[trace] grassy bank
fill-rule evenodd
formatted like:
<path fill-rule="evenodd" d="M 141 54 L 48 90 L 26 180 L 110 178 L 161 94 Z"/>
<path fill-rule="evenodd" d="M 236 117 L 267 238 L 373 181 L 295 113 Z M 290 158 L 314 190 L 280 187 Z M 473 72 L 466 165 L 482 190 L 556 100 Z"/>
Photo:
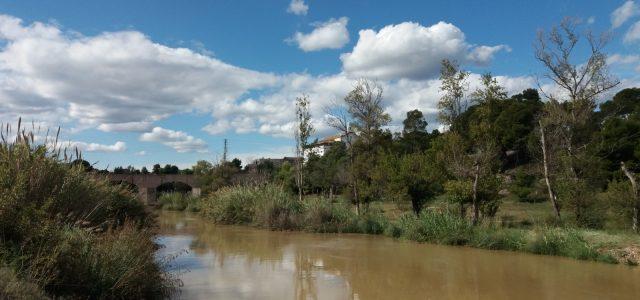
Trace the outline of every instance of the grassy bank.
<path fill-rule="evenodd" d="M 301 202 L 277 185 L 237 187 L 223 188 L 202 200 L 202 214 L 217 223 L 226 224 L 242 224 L 277 230 L 300 230 L 316 232 L 383 234 L 397 238 L 437 244 L 467 246 L 484 249 L 518 251 L 536 254 L 562 256 L 578 259 L 615 263 L 637 264 L 637 258 L 621 255 L 617 251 L 638 240 L 612 243 L 601 236 L 612 236 L 600 231 L 600 238 L 594 238 L 594 232 L 568 227 L 556 227 L 544 225 L 534 225 L 529 228 L 513 228 L 501 225 L 497 222 L 486 222 L 476 226 L 471 225 L 467 220 L 451 214 L 426 208 L 419 217 L 411 213 L 405 213 L 396 218 L 389 218 L 379 206 L 372 205 L 359 215 L 355 213 L 350 204 L 339 202 L 332 202 L 325 198 L 312 197 Z"/>
<path fill-rule="evenodd" d="M 81 165 L 72 163 L 70 159 L 61 159 L 60 153 L 44 146 L 35 144 L 32 137 L 23 134 L 14 141 L 0 144 L 0 298 L 105 298 L 163 298 L 173 291 L 174 282 L 156 261 L 154 235 L 151 229 L 154 222 L 141 203 L 124 187 L 112 185 L 104 179 L 98 179 L 86 173 Z"/>

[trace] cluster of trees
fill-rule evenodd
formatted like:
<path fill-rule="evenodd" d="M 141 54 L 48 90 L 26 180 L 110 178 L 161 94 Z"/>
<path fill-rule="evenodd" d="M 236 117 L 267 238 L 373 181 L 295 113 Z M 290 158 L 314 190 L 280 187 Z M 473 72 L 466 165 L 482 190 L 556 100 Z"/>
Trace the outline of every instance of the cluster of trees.
<path fill-rule="evenodd" d="M 441 196 L 456 205 L 462 217 L 469 217 L 474 224 L 484 217 L 493 217 L 498 210 L 502 191 L 510 185 L 524 198 L 534 192 L 551 202 L 555 218 L 588 227 L 603 227 L 612 208 L 617 209 L 613 217 L 638 231 L 640 219 L 640 204 L 636 175 L 640 167 L 640 88 L 625 89 L 598 106 L 598 100 L 619 83 L 607 70 L 606 55 L 603 50 L 608 37 L 579 33 L 577 22 L 567 19 L 548 32 L 540 32 L 536 45 L 536 57 L 547 70 L 546 77 L 556 86 L 554 94 L 542 88 L 525 90 L 511 97 L 490 73 L 483 75 L 480 86 L 472 91 L 469 87 L 469 75 L 454 62 L 443 60 L 441 69 L 442 95 L 439 104 L 438 119 L 445 130 L 428 132 L 425 117 L 420 110 L 408 111 L 402 132 L 392 133 L 387 127 L 392 118 L 383 110 L 383 89 L 374 82 L 364 79 L 357 82 L 344 101 L 325 110 L 329 118 L 328 124 L 340 133 L 342 140 L 321 156 L 311 153 L 305 163 L 281 168 L 276 179 L 288 184 L 302 197 L 306 193 L 342 194 L 350 199 L 358 211 L 372 201 L 385 200 L 409 200 L 415 213 L 419 214 L 426 202 Z M 303 153 L 313 129 L 310 124 L 309 100 L 306 96 L 298 99 L 296 109 L 298 125 L 295 132 L 297 153 Z M 587 60 L 573 61 L 578 54 L 585 55 L 579 45 L 586 40 Z M 547 98 L 542 101 L 539 91 Z"/>
<path fill-rule="evenodd" d="M 177 166 L 166 163 L 164 167 L 159 164 L 154 164 L 151 171 L 150 171 L 145 167 L 138 169 L 130 165 L 126 167 L 119 166 L 114 168 L 113 173 L 116 174 L 194 174 L 193 170 L 188 168 L 182 170 Z"/>

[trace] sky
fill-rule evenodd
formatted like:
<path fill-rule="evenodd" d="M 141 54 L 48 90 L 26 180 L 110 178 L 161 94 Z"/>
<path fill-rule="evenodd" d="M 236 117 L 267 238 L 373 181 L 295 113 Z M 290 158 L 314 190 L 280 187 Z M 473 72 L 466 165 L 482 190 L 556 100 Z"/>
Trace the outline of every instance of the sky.
<path fill-rule="evenodd" d="M 157 163 L 189 167 L 199 160 L 218 161 L 222 155 L 224 138 L 228 140 L 228 157 L 237 157 L 246 162 L 256 158 L 292 155 L 294 148 L 292 134 L 295 98 L 303 94 L 309 95 L 317 138 L 334 133 L 325 123 L 324 108 L 342 100 L 358 79 L 369 78 L 384 88 L 384 108 L 393 118 L 390 129 L 398 129 L 408 110 L 419 109 L 424 112 L 431 128 L 438 128 L 436 104 L 440 96 L 438 75 L 440 61 L 445 58 L 457 61 L 471 73 L 470 88 L 476 86 L 481 73 L 492 72 L 511 95 L 539 84 L 551 91 L 555 89 L 543 78 L 544 70 L 534 57 L 533 45 L 538 30 L 547 30 L 567 16 L 580 21 L 581 30 L 611 33 L 611 41 L 606 48 L 610 71 L 622 81 L 616 90 L 640 85 L 640 1 L 501 1 L 433 1 L 407 0 L 385 1 L 282 0 L 174 1 L 165 0 L 111 1 L 62 0 L 58 1 L 5 0 L 0 2 L 0 122 L 16 125 L 18 118 L 41 129 L 39 134 L 61 127 L 61 138 L 67 146 L 80 148 L 85 159 L 101 168 L 132 165 L 139 168 Z M 578 55 L 586 53 L 581 46 Z"/>

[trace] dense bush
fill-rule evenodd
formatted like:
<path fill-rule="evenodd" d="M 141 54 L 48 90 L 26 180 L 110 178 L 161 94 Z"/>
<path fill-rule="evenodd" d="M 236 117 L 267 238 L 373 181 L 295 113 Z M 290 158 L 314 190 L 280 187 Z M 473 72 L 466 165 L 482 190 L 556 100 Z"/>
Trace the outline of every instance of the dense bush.
<path fill-rule="evenodd" d="M 31 299 L 35 300 L 42 299 L 47 299 L 40 288 L 36 284 L 19 279 L 12 269 L 5 267 L 0 267 L 0 299 Z"/>
<path fill-rule="evenodd" d="M 579 231 L 574 229 L 550 228 L 539 228 L 536 232 L 535 238 L 529 244 L 527 250 L 535 254 L 552 255 L 565 256 L 583 260 L 591 260 L 609 262 L 615 262 L 614 258 L 608 255 L 599 253 L 596 248 L 590 245 Z"/>
<path fill-rule="evenodd" d="M 249 224 L 265 228 L 280 230 L 301 229 L 316 232 L 366 233 L 377 234 L 383 233 L 388 223 L 381 210 L 372 208 L 365 209 L 363 214 L 357 215 L 348 203 L 333 203 L 326 198 L 314 197 L 301 202 L 290 194 L 283 186 L 274 184 L 255 186 L 241 186 L 222 188 L 202 201 L 202 213 L 216 222 L 226 224 Z"/>
<path fill-rule="evenodd" d="M 5 265 L 23 282 L 31 282 L 51 296 L 65 296 L 71 298 L 118 298 L 126 297 L 159 298 L 168 294 L 172 283 L 154 260 L 155 245 L 153 241 L 153 235 L 146 231 L 153 221 L 143 205 L 124 187 L 110 184 L 107 180 L 86 173 L 83 167 L 60 158 L 60 152 L 41 145 L 35 145 L 32 135 L 20 134 L 16 141 L 0 143 L 0 242 L 0 266 Z"/>
<path fill-rule="evenodd" d="M 430 211 L 423 211 L 418 218 L 410 215 L 403 215 L 398 222 L 399 225 L 400 235 L 408 239 L 420 242 L 426 242 L 451 245 L 464 245 L 470 240 L 472 233 L 472 226 L 467 220 L 445 213 L 441 213 Z"/>
<path fill-rule="evenodd" d="M 170 193 L 162 193 L 158 199 L 159 204 L 162 209 L 180 211 L 184 211 L 197 212 L 201 210 L 200 203 L 200 198 L 195 196 L 183 193 L 177 192 Z"/>

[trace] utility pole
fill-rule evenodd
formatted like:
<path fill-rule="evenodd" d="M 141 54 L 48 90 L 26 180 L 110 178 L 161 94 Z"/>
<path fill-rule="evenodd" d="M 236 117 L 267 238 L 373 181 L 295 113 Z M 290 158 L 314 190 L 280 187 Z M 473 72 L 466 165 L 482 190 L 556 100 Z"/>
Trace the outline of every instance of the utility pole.
<path fill-rule="evenodd" d="M 228 142 L 226 138 L 224 140 L 224 146 L 222 162 L 225 163 L 227 162 L 227 156 L 228 146 Z"/>

